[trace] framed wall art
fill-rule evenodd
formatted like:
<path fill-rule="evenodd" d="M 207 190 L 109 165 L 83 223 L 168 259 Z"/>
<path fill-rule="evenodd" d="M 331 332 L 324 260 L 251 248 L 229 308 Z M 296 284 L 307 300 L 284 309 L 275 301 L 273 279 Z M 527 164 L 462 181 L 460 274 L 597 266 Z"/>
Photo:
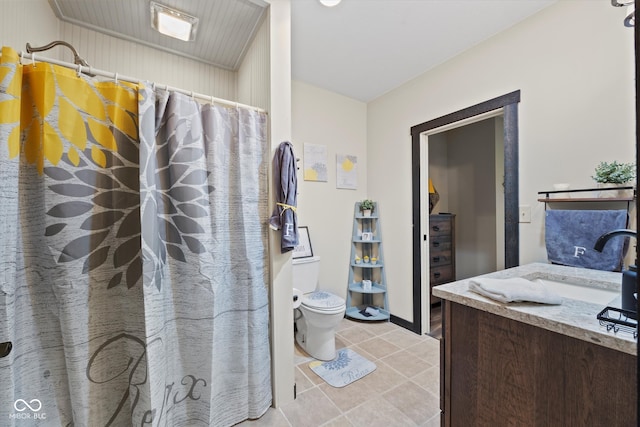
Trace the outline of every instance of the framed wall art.
<path fill-rule="evenodd" d="M 300 258 L 313 257 L 313 252 L 311 244 L 310 239 L 309 231 L 307 226 L 298 226 L 298 235 L 299 243 L 294 249 L 292 253 L 293 258 Z"/>

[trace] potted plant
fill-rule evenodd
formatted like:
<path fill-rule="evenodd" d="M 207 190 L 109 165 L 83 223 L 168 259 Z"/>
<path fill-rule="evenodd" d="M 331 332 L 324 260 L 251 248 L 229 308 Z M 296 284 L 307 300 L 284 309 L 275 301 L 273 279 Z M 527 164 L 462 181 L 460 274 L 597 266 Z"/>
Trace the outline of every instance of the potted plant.
<path fill-rule="evenodd" d="M 607 188 L 623 186 L 636 178 L 636 167 L 635 163 L 620 163 L 616 161 L 612 162 L 600 162 L 595 169 L 595 173 L 592 177 L 598 184 L 599 187 L 603 188 Z M 618 196 L 618 191 L 604 191 L 600 193 L 600 197 L 614 197 Z"/>
<path fill-rule="evenodd" d="M 365 217 L 369 217 L 370 216 L 374 206 L 374 202 L 372 200 L 368 199 L 364 199 L 360 204 L 360 209 Z"/>

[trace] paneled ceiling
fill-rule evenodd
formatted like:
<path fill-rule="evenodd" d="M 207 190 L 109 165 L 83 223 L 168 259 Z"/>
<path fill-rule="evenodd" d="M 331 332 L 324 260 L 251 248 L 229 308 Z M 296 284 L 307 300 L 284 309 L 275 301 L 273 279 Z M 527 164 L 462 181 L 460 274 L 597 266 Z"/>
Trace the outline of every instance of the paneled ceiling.
<path fill-rule="evenodd" d="M 199 22 L 195 42 L 185 42 L 160 34 L 151 27 L 150 8 L 150 0 L 48 0 L 58 19 L 117 37 L 122 38 L 191 58 L 228 70 L 237 69 L 268 7 L 268 3 L 258 0 L 161 0 L 157 2 L 199 18 Z"/>
<path fill-rule="evenodd" d="M 291 0 L 292 34 L 292 78 L 365 102 L 372 100 L 553 4 L 559 0 L 344 0 L 337 6 L 330 8 L 320 5 L 319 0 Z M 160 34 L 151 29 L 149 0 L 48 0 L 59 19 L 101 32 L 185 56 L 226 69 L 236 70 L 264 17 L 269 6 L 266 0 L 157 0 L 158 2 L 198 17 L 200 22 L 195 42 L 183 42 Z"/>

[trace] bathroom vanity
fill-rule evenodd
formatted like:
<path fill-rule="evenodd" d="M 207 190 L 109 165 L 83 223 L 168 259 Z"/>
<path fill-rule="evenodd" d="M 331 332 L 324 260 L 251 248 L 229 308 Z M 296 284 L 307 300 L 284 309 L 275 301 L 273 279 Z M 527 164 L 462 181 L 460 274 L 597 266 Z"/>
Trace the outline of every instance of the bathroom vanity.
<path fill-rule="evenodd" d="M 636 340 L 630 331 L 619 330 L 616 334 L 600 324 L 597 315 L 604 307 L 618 305 L 621 274 L 540 263 L 534 263 L 482 276 L 497 278 L 519 277 L 546 280 L 551 288 L 563 297 L 562 305 L 547 305 L 532 303 L 499 303 L 468 290 L 469 279 L 434 287 L 433 294 L 443 299 L 443 338 L 441 342 L 441 405 L 443 426 L 458 426 L 514 425 L 523 426 L 598 426 L 602 425 L 637 426 Z"/>

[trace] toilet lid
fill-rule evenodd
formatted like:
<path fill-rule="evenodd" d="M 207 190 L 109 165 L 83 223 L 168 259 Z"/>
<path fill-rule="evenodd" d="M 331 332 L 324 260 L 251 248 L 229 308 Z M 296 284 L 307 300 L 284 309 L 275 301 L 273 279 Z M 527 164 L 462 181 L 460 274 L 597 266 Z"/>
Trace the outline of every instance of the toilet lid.
<path fill-rule="evenodd" d="M 302 304 L 308 307 L 318 309 L 330 309 L 337 308 L 345 304 L 345 300 L 338 296 L 328 292 L 324 291 L 317 291 L 312 293 L 304 295 L 302 299 Z"/>

